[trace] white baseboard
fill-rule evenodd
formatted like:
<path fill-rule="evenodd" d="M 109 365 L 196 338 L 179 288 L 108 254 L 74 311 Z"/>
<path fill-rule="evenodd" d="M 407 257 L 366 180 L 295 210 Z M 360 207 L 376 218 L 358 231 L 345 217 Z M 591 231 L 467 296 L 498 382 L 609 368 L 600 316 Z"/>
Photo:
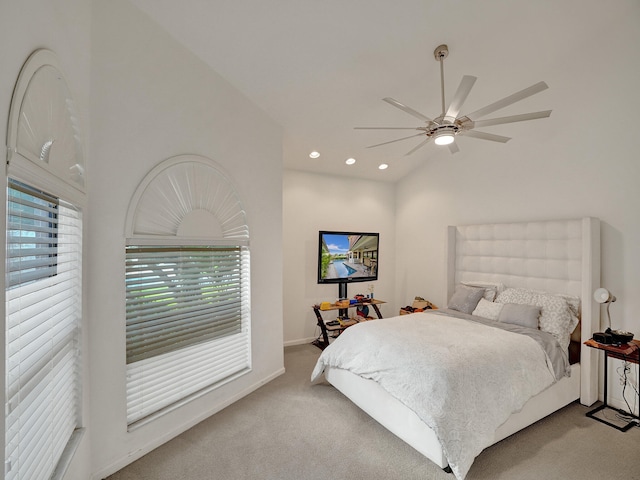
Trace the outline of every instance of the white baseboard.
<path fill-rule="evenodd" d="M 309 338 L 293 340 L 285 341 L 283 345 L 284 345 L 284 347 L 306 344 L 313 342 L 318 337 L 309 337 Z"/>

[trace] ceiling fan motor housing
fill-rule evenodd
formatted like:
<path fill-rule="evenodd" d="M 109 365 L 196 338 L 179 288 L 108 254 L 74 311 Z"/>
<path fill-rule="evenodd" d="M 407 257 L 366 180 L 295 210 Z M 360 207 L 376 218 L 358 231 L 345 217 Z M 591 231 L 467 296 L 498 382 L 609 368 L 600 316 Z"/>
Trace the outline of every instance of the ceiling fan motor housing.
<path fill-rule="evenodd" d="M 447 57 L 449 52 L 448 47 L 446 44 L 442 44 L 437 47 L 434 51 L 434 56 L 437 61 L 444 59 Z"/>

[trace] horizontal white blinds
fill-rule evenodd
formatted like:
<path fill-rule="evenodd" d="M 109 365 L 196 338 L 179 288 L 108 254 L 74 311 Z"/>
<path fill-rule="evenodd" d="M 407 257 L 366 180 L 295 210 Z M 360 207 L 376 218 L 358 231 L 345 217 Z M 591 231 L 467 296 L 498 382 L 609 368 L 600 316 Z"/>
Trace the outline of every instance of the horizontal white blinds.
<path fill-rule="evenodd" d="M 240 332 L 241 308 L 242 255 L 240 247 L 171 247 L 167 248 L 127 246 L 126 264 L 127 364 L 212 339 Z"/>
<path fill-rule="evenodd" d="M 249 346 L 249 333 L 247 328 L 239 333 L 198 344 L 180 350 L 127 365 L 127 420 L 129 425 L 178 402 L 225 381 L 235 374 L 249 370 L 250 365 Z"/>
<path fill-rule="evenodd" d="M 233 246 L 224 247 L 202 246 L 128 246 L 126 252 L 126 298 L 127 390 L 128 424 L 133 423 L 249 368 L 249 253 L 247 247 Z"/>
<path fill-rule="evenodd" d="M 6 293 L 7 310 L 6 331 L 7 346 L 6 437 L 6 480 L 19 479 L 49 479 L 78 423 L 79 387 L 79 329 L 81 314 L 81 264 L 82 226 L 80 212 L 74 208 L 20 184 L 10 183 L 9 191 L 7 240 L 9 253 L 6 260 L 10 278 Z M 40 250 L 37 245 L 47 245 Z"/>
<path fill-rule="evenodd" d="M 7 285 L 11 287 L 55 275 L 56 269 L 58 219 L 58 199 L 45 193 L 28 187 L 18 182 L 12 181 L 8 190 L 7 231 Z"/>

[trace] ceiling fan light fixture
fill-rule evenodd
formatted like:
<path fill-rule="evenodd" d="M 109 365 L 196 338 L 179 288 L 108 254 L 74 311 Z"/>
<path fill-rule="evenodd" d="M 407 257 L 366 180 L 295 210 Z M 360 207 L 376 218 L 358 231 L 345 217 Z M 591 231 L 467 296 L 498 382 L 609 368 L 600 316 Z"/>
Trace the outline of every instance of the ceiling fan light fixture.
<path fill-rule="evenodd" d="M 444 131 L 442 132 L 438 132 L 434 135 L 435 139 L 436 140 L 434 140 L 437 145 L 448 145 L 454 142 L 454 134 L 448 131 Z"/>

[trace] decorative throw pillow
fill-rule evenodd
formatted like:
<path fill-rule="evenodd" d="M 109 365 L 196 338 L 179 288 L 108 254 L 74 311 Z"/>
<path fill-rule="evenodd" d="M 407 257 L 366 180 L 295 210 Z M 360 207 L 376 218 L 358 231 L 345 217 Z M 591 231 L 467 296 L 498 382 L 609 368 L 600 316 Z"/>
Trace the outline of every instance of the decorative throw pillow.
<path fill-rule="evenodd" d="M 492 302 L 485 299 L 486 298 L 481 298 L 472 315 L 478 316 L 492 320 L 497 320 L 504 305 L 504 304 Z"/>
<path fill-rule="evenodd" d="M 539 329 L 553 335 L 558 341 L 563 349 L 567 349 L 570 341 L 570 335 L 577 324 L 577 318 L 573 315 L 567 301 L 559 296 L 542 292 L 520 288 L 507 288 L 504 292 L 500 293 L 496 299 L 496 302 L 535 305 L 540 307 L 541 311 L 538 323 Z"/>
<path fill-rule="evenodd" d="M 538 323 L 541 312 L 541 308 L 537 306 L 520 304 L 506 303 L 501 310 L 498 319 L 499 322 L 508 323 L 534 329 L 538 329 Z"/>
<path fill-rule="evenodd" d="M 479 288 L 462 285 L 458 285 L 448 304 L 448 308 L 462 312 L 462 313 L 471 314 L 476 307 L 480 299 L 483 298 L 484 292 L 484 288 Z"/>

